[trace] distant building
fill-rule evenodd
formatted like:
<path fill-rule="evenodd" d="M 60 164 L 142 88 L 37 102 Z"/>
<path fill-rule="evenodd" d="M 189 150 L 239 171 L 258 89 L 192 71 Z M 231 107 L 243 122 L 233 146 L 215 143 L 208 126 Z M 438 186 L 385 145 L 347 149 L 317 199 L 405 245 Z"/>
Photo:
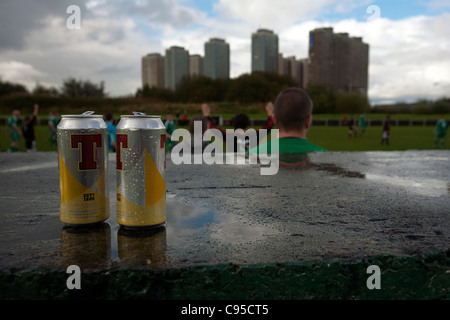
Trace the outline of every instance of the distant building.
<path fill-rule="evenodd" d="M 304 59 L 297 60 L 298 75 L 299 77 L 298 82 L 299 80 L 299 85 L 303 88 L 307 88 L 308 84 L 309 74 L 309 60 L 308 58 L 304 58 Z"/>
<path fill-rule="evenodd" d="M 285 74 L 289 76 L 293 79 L 298 82 L 299 80 L 299 72 L 297 64 L 297 60 L 296 60 L 295 56 L 285 57 L 284 62 Z"/>
<path fill-rule="evenodd" d="M 190 63 L 189 52 L 182 47 L 174 46 L 166 50 L 165 63 L 165 86 L 167 89 L 176 90 L 180 82 L 185 76 L 189 76 L 190 72 Z"/>
<path fill-rule="evenodd" d="M 193 55 L 190 55 L 190 76 L 200 76 L 204 75 L 204 59 L 201 55 L 197 54 Z"/>
<path fill-rule="evenodd" d="M 292 56 L 284 58 L 280 52 L 279 57 L 279 74 L 289 76 L 302 88 L 306 88 L 307 84 L 308 64 L 308 59 L 303 59 L 297 60 L 295 56 Z"/>
<path fill-rule="evenodd" d="M 149 87 L 164 88 L 165 84 L 164 69 L 164 57 L 158 53 L 153 53 L 142 57 L 141 73 L 142 77 L 142 87 L 148 86 Z"/>
<path fill-rule="evenodd" d="M 264 29 L 260 29 L 256 31 L 258 32 L 252 34 L 252 43 L 251 64 L 252 72 L 259 71 L 273 72 L 278 73 L 279 67 L 278 36 L 270 30 Z"/>
<path fill-rule="evenodd" d="M 230 49 L 229 44 L 224 41 L 226 40 L 215 38 L 213 38 L 206 42 L 204 48 L 205 52 L 204 63 L 204 75 L 213 79 L 228 79 L 230 76 Z"/>
<path fill-rule="evenodd" d="M 368 86 L 368 75 L 369 45 L 363 42 L 361 38 L 349 37 L 347 33 L 333 33 L 333 28 L 321 28 L 310 31 L 309 48 L 309 58 L 310 62 L 309 69 L 309 82 L 325 85 L 338 91 L 351 92 L 359 92 L 367 94 Z"/>

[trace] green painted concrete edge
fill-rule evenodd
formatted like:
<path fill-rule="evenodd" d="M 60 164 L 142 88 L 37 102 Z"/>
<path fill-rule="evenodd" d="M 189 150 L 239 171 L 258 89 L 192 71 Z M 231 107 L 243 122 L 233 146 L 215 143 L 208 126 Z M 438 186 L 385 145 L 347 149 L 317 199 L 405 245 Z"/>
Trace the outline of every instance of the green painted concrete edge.
<path fill-rule="evenodd" d="M 442 251 L 411 256 L 381 255 L 355 261 L 342 261 L 338 260 L 247 265 L 237 265 L 229 264 L 168 269 L 114 269 L 81 273 L 81 290 L 67 289 L 66 282 L 70 275 L 63 270 L 54 270 L 38 269 L 0 272 L 0 299 L 29 300 L 52 299 L 60 300 L 77 299 L 115 299 L 192 300 L 331 300 L 339 299 L 346 300 L 448 300 L 450 296 L 450 248 Z M 372 274 L 367 272 L 367 268 L 372 265 L 377 265 L 380 269 L 381 289 L 368 289 L 367 280 Z"/>

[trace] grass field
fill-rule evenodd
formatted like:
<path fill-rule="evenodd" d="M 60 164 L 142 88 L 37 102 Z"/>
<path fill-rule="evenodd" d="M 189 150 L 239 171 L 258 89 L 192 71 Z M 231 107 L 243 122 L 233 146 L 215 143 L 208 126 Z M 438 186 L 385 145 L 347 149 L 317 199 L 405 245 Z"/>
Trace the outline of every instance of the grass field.
<path fill-rule="evenodd" d="M 381 145 L 382 130 L 381 126 L 368 127 L 363 137 L 351 138 L 348 137 L 348 127 L 342 127 L 332 126 L 327 127 L 323 126 L 313 126 L 310 130 L 308 136 L 309 141 L 331 151 L 397 151 L 434 149 L 434 135 L 433 133 L 434 127 L 429 126 L 395 127 L 391 127 L 390 138 L 389 145 Z M 445 148 L 450 150 L 450 138 L 447 134 Z"/>
<path fill-rule="evenodd" d="M 389 146 L 381 145 L 382 128 L 379 126 L 374 126 L 368 127 L 363 137 L 351 138 L 348 137 L 348 130 L 346 126 L 312 126 L 307 137 L 309 141 L 322 147 L 330 151 L 389 151 L 420 150 L 433 149 L 434 127 L 428 126 L 415 126 L 411 127 L 401 126 L 397 127 L 395 126 L 391 127 L 391 136 Z M 51 147 L 49 140 L 50 134 L 47 126 L 36 126 L 37 141 L 36 142 L 38 151 L 56 151 L 56 147 Z M 6 132 L 6 127 L 2 126 L 0 130 L 0 149 L 3 153 L 9 147 L 10 140 Z M 445 149 L 450 149 L 450 134 L 447 134 Z M 25 141 L 22 139 L 20 143 L 20 151 L 25 151 Z"/>

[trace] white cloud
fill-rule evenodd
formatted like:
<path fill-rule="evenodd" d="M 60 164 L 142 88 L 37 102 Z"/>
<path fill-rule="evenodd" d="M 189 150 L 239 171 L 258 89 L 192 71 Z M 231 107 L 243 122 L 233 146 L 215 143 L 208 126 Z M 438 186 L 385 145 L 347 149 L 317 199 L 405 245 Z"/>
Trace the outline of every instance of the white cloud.
<path fill-rule="evenodd" d="M 308 57 L 309 31 L 317 27 L 332 26 L 335 32 L 347 32 L 351 36 L 361 36 L 370 46 L 369 93 L 370 99 L 404 99 L 420 97 L 437 98 L 448 94 L 450 87 L 450 41 L 448 37 L 450 14 L 446 12 L 436 16 L 417 16 L 395 21 L 381 18 L 371 22 L 359 21 L 352 19 L 326 22 L 318 19 L 320 13 L 351 10 L 357 5 L 355 0 L 340 2 L 329 0 L 306 1 L 288 0 L 281 3 L 267 0 L 220 0 L 215 6 L 216 14 L 212 17 L 187 6 L 188 1 L 164 0 L 138 1 L 136 6 L 128 1 L 88 1 L 82 8 L 81 30 L 67 30 L 66 25 L 67 16 L 63 9 L 59 15 L 55 13 L 47 15 L 31 28 L 21 28 L 20 43 L 0 48 L 0 75 L 2 79 L 25 83 L 32 88 L 37 82 L 50 84 L 59 87 L 64 79 L 71 76 L 96 82 L 105 81 L 106 91 L 113 95 L 133 94 L 140 85 L 140 65 L 142 56 L 151 52 L 163 52 L 172 45 L 184 46 L 190 53 L 204 54 L 204 43 L 214 37 L 224 38 L 231 46 L 231 77 L 250 72 L 251 58 L 251 33 L 260 27 L 272 29 L 278 34 L 280 51 L 285 56 Z M 10 25 L 8 30 L 15 30 L 15 25 Z M 25 21 L 23 17 L 18 17 L 16 21 Z M 357 2 L 360 6 L 369 2 Z M 11 6 L 16 2 L 7 2 Z"/>
<path fill-rule="evenodd" d="M 41 71 L 36 69 L 31 65 L 20 61 L 12 60 L 6 61 L 0 61 L 0 74 L 3 81 L 10 81 L 10 82 L 23 84 L 29 88 L 33 88 L 35 86 L 39 79 L 46 75 Z"/>
<path fill-rule="evenodd" d="M 448 0 L 430 0 L 423 3 L 433 10 L 439 10 L 446 9 L 450 8 L 450 1 Z"/>

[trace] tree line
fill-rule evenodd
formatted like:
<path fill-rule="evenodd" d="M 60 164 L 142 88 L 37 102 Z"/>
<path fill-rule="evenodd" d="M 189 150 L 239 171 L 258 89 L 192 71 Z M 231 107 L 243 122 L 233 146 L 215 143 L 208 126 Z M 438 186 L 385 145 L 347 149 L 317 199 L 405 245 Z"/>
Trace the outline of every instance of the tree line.
<path fill-rule="evenodd" d="M 103 80 L 99 85 L 94 83 L 89 80 L 80 80 L 70 77 L 63 81 L 63 83 L 60 89 L 53 87 L 46 87 L 38 83 L 36 85 L 34 89 L 30 92 L 28 90 L 24 85 L 0 80 L 0 97 L 3 96 L 17 94 L 29 94 L 43 96 L 48 96 L 74 98 L 82 97 L 93 98 L 102 98 L 106 96 L 104 89 L 105 89 Z"/>
<path fill-rule="evenodd" d="M 176 90 L 145 86 L 141 89 L 137 89 L 136 96 L 159 101 L 192 103 L 211 102 L 228 102 L 241 104 L 258 103 L 271 101 L 273 102 L 279 92 L 288 87 L 298 87 L 299 85 L 292 77 L 268 72 L 254 72 L 251 74 L 244 74 L 234 79 L 213 79 L 203 76 L 187 77 L 183 78 Z M 359 112 L 368 110 L 369 104 L 366 94 L 354 93 L 337 92 L 323 85 L 317 84 L 310 84 L 305 90 L 309 93 L 314 103 L 314 113 Z"/>
<path fill-rule="evenodd" d="M 298 83 L 291 77 L 268 72 L 256 72 L 249 74 L 244 74 L 234 79 L 213 79 L 204 76 L 184 77 L 175 91 L 163 88 L 149 87 L 138 88 L 132 98 L 140 100 L 146 103 L 176 103 L 187 104 L 208 102 L 209 103 L 230 103 L 230 105 L 240 105 L 259 104 L 274 101 L 278 93 L 288 87 L 299 87 Z M 370 107 L 367 95 L 355 92 L 338 92 L 323 85 L 310 83 L 305 89 L 311 97 L 314 103 L 314 113 L 319 114 L 374 112 L 392 113 L 398 112 L 424 114 L 429 113 L 437 113 L 442 114 L 450 112 L 450 99 L 442 98 L 435 101 L 420 100 L 415 103 L 400 103 L 389 106 L 376 106 Z M 90 98 L 95 100 L 95 104 L 102 104 L 102 100 L 108 100 L 109 105 L 116 105 L 115 100 L 124 99 L 106 97 L 104 81 L 97 84 L 87 80 L 80 80 L 70 77 L 63 81 L 62 85 L 59 89 L 52 87 L 48 88 L 39 84 L 30 92 L 21 84 L 0 81 L 0 97 L 5 96 L 20 95 L 29 97 L 36 96 L 43 98 L 57 97 L 78 103 L 75 99 Z"/>

